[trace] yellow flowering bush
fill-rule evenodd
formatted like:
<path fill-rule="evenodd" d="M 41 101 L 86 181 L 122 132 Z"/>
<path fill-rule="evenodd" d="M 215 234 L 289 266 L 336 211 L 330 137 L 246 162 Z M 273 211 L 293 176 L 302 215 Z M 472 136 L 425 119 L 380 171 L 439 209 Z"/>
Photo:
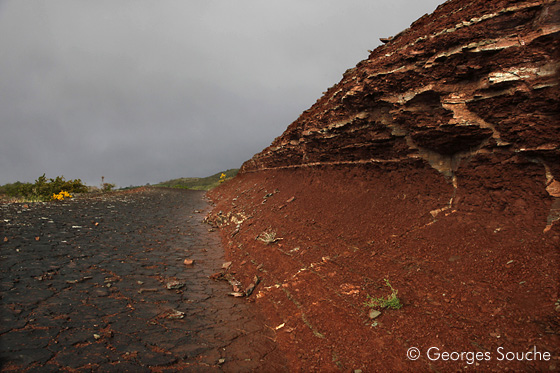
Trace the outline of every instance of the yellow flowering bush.
<path fill-rule="evenodd" d="M 222 183 L 226 180 L 226 175 L 225 173 L 221 173 L 220 179 L 219 182 Z"/>
<path fill-rule="evenodd" d="M 63 190 L 57 194 L 53 194 L 51 198 L 51 200 L 58 200 L 60 201 L 65 199 L 63 198 L 71 198 L 72 196 L 71 194 Z"/>

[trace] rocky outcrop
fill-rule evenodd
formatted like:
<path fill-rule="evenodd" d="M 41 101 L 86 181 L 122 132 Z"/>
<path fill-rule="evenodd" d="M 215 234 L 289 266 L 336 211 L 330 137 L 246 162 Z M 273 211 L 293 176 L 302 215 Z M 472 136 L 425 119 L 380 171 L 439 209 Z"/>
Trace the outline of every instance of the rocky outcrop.
<path fill-rule="evenodd" d="M 560 5 L 559 1 L 449 0 L 399 34 L 388 38 L 364 61 L 345 72 L 341 81 L 330 89 L 267 148 L 244 164 L 238 176 L 208 193 L 216 205 L 208 219 L 220 228 L 232 272 L 248 285 L 257 273 L 262 280 L 253 297 L 275 331 L 275 337 L 290 361 L 292 371 L 451 371 L 471 367 L 484 370 L 557 370 L 560 353 L 560 298 L 560 126 L 559 83 Z M 386 278 L 404 305 L 400 310 L 379 309 L 374 320 L 364 305 L 371 297 L 387 297 Z M 489 353 L 487 361 L 428 360 L 426 352 L 431 346 L 443 351 Z M 499 360 L 498 347 L 510 351 L 526 351 L 531 348 L 552 353 L 553 360 Z M 420 358 L 413 361 L 406 356 L 411 347 L 419 348 Z"/>
<path fill-rule="evenodd" d="M 432 15 L 423 17 L 371 53 L 368 59 L 346 71 L 341 82 L 327 90 L 321 98 L 268 147 L 243 165 L 242 173 L 269 169 L 307 167 L 329 164 L 397 163 L 420 159 L 428 163 L 457 187 L 460 167 L 473 159 L 494 158 L 533 162 L 541 164 L 543 188 L 553 197 L 560 197 L 557 190 L 560 182 L 560 139 L 559 68 L 560 4 L 556 1 L 450 1 L 440 6 Z"/>

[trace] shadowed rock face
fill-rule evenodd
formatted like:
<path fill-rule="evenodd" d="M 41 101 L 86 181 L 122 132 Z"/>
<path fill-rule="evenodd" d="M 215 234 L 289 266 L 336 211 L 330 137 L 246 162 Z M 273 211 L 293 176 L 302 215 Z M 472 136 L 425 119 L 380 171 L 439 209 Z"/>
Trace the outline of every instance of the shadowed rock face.
<path fill-rule="evenodd" d="M 326 91 L 324 95 L 267 148 L 242 165 L 242 173 L 274 168 L 313 166 L 327 164 L 407 162 L 413 159 L 423 159 L 452 181 L 456 179 L 458 168 L 467 164 L 474 158 L 486 158 L 490 163 L 495 154 L 501 159 L 541 163 L 543 189 L 560 179 L 560 116 L 558 83 L 560 20 L 560 4 L 556 1 L 468 1 L 452 0 L 440 6 L 433 14 L 422 17 L 405 30 L 371 53 L 369 58 L 346 72 L 340 82 Z"/>

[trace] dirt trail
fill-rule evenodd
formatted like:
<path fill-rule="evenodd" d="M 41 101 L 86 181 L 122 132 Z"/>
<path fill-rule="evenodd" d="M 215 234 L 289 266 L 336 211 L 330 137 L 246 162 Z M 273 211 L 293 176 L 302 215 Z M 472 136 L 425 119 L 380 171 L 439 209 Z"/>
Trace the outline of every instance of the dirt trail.
<path fill-rule="evenodd" d="M 159 189 L 145 189 L 138 192 L 41 204 L 12 204 L 0 205 L 1 302 L 0 353 L 2 371 L 80 371 L 92 369 L 96 371 L 245 371 L 267 369 L 282 371 L 286 362 L 275 346 L 275 333 L 254 314 L 250 302 L 225 295 L 231 290 L 227 283 L 214 281 L 208 276 L 220 270 L 224 260 L 219 235 L 208 231 L 209 226 L 202 222 L 208 207 L 202 192 Z M 186 258 L 194 260 L 194 264 L 186 266 L 183 262 Z"/>

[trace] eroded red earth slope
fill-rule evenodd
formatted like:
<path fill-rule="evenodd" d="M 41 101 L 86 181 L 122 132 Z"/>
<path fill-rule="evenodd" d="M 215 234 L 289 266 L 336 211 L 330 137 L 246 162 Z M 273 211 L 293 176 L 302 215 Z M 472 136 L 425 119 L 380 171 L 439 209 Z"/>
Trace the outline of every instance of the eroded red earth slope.
<path fill-rule="evenodd" d="M 265 315 L 294 370 L 445 370 L 560 369 L 560 297 L 559 293 L 560 217 L 560 119 L 558 79 L 559 58 L 560 5 L 558 1 L 514 1 L 450 0 L 371 53 L 370 57 L 350 70 L 267 148 L 245 163 L 240 174 L 209 194 L 216 204 L 210 219 L 222 228 L 223 240 L 235 274 L 247 286 L 256 274 L 263 279 L 251 296 Z M 381 298 L 391 293 L 383 279 L 388 279 L 404 305 L 399 310 L 385 309 L 373 320 L 364 304 L 368 295 Z M 421 355 L 415 362 L 406 356 L 412 346 L 418 348 Z M 268 244 L 263 241 L 265 232 L 277 240 Z M 507 352 L 523 353 L 509 362 Z M 455 352 L 447 360 L 436 352 Z"/>

